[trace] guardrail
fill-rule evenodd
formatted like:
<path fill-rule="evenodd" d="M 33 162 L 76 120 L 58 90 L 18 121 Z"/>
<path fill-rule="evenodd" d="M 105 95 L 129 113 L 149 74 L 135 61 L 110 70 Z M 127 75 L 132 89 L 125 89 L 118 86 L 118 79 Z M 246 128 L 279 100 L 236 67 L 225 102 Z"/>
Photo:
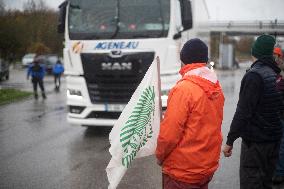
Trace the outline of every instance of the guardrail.
<path fill-rule="evenodd" d="M 268 21 L 212 21 L 208 23 L 199 23 L 200 30 L 204 29 L 208 29 L 212 32 L 216 32 L 235 33 L 250 33 L 255 34 L 266 33 L 270 33 L 280 35 L 284 35 L 284 20 L 280 20 L 280 21 L 276 20 L 270 21 L 272 20 Z"/>

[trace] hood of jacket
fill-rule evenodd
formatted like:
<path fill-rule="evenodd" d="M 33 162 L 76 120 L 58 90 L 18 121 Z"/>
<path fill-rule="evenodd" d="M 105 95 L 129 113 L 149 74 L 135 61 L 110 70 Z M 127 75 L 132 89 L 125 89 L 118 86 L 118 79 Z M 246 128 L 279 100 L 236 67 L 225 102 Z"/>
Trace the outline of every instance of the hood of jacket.
<path fill-rule="evenodd" d="M 219 97 L 219 95 L 222 95 L 222 90 L 219 82 L 217 79 L 216 73 L 208 68 L 205 63 L 193 63 L 195 64 L 190 64 L 186 65 L 181 68 L 180 73 L 182 75 L 182 79 L 179 81 L 188 80 L 194 83 L 203 89 L 203 90 L 210 100 L 211 99 L 215 99 Z"/>

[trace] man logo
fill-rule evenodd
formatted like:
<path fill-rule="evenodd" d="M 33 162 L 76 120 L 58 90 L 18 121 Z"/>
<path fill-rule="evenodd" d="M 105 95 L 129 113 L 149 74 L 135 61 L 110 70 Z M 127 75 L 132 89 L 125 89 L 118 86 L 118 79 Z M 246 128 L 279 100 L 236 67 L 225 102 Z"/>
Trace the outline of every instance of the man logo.
<path fill-rule="evenodd" d="M 110 63 L 112 62 L 105 63 L 107 62 L 103 62 L 101 65 L 101 69 L 104 70 L 110 70 L 112 71 L 117 70 L 128 71 L 132 70 L 132 63 L 130 62 L 121 62 L 123 63 L 116 62 Z"/>

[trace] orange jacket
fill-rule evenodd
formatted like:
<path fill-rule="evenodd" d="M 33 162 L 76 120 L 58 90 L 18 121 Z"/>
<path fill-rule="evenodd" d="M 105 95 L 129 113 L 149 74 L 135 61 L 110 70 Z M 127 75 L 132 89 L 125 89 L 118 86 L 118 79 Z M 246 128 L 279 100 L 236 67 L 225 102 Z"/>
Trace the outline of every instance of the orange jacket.
<path fill-rule="evenodd" d="M 283 56 L 282 49 L 279 47 L 275 47 L 273 51 L 273 53 L 277 55 L 282 58 L 283 58 Z"/>
<path fill-rule="evenodd" d="M 165 116 L 161 124 L 156 153 L 157 159 L 162 162 L 163 172 L 173 178 L 188 183 L 198 183 L 208 176 L 212 176 L 218 167 L 222 141 L 221 127 L 223 116 L 224 96 L 216 76 L 212 71 L 205 67 L 205 64 L 196 63 L 184 66 L 180 72 L 183 77 L 170 92 Z M 215 78 L 215 82 L 211 82 Z M 210 78 L 210 73 L 213 78 Z"/>

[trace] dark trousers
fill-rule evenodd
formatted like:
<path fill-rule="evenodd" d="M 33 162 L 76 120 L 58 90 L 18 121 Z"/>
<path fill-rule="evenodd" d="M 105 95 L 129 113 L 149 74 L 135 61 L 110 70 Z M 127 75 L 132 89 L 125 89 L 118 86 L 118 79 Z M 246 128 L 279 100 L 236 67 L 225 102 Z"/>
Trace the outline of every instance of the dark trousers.
<path fill-rule="evenodd" d="M 61 83 L 60 78 L 61 80 L 61 74 L 54 74 L 54 79 L 55 87 L 58 88 L 59 88 Z"/>
<path fill-rule="evenodd" d="M 282 140 L 280 146 L 279 155 L 279 159 L 276 167 L 276 171 L 275 174 L 279 176 L 284 176 L 284 123 L 282 119 L 281 123 L 282 121 L 282 127 L 283 125 L 282 132 L 283 130 Z"/>
<path fill-rule="evenodd" d="M 163 188 L 164 189 L 208 189 L 208 185 L 211 180 L 213 176 L 208 176 L 210 177 L 204 178 L 201 182 L 201 183 L 192 184 L 183 182 L 182 181 L 178 181 L 165 174 L 163 174 L 162 176 L 163 184 L 162 182 Z"/>
<path fill-rule="evenodd" d="M 274 173 L 278 156 L 280 142 L 266 143 L 260 143 L 248 142 L 242 141 L 241 149 L 240 170 L 240 189 L 272 189 L 272 177 Z"/>
<path fill-rule="evenodd" d="M 33 88 L 35 94 L 37 94 L 37 86 L 38 84 L 40 88 L 42 93 L 44 93 L 45 89 L 44 88 L 43 80 L 38 78 L 32 78 Z"/>

